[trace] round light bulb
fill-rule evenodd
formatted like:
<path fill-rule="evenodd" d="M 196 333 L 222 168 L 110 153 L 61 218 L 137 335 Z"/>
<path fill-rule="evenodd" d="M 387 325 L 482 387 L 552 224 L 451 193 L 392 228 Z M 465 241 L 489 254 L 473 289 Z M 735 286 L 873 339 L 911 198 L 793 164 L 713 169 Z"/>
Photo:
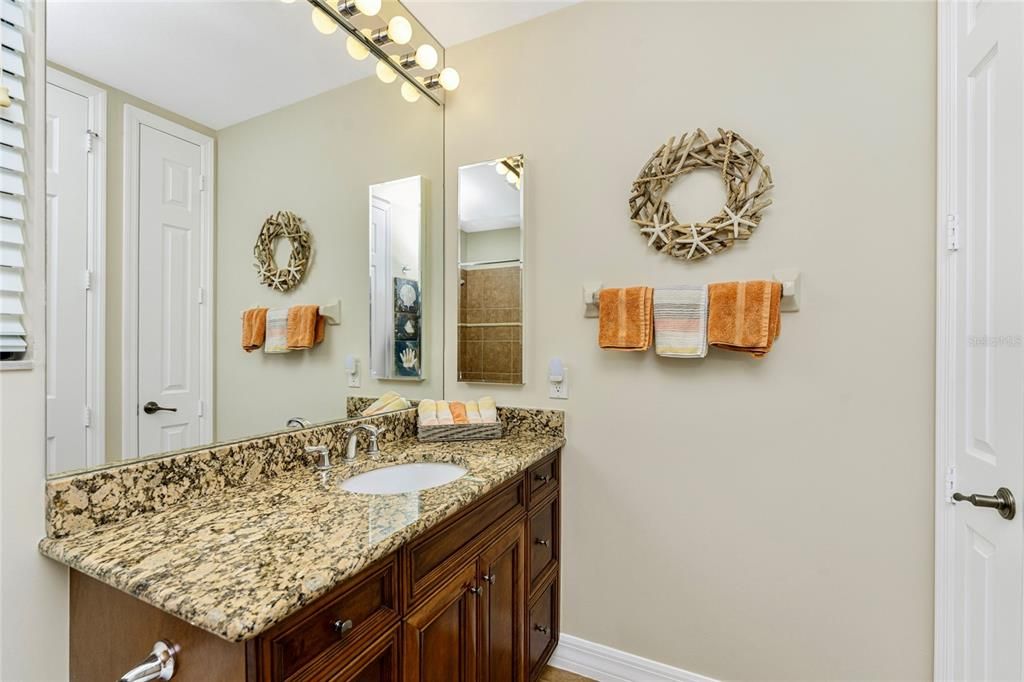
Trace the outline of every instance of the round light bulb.
<path fill-rule="evenodd" d="M 285 4 L 292 4 L 297 0 L 280 0 Z"/>
<path fill-rule="evenodd" d="M 427 44 L 423 44 L 415 51 L 415 62 L 421 67 L 428 70 L 432 69 L 438 64 L 438 55 L 436 49 L 431 45 Z"/>
<path fill-rule="evenodd" d="M 404 17 L 399 15 L 394 17 L 388 22 L 387 33 L 388 37 L 395 43 L 399 45 L 406 45 L 411 39 L 413 30 L 410 22 Z"/>
<path fill-rule="evenodd" d="M 382 82 L 387 84 L 395 81 L 397 77 L 396 72 L 388 65 L 382 61 L 378 61 L 376 65 L 376 75 Z"/>
<path fill-rule="evenodd" d="M 312 12 L 312 22 L 315 28 L 321 33 L 325 35 L 332 35 L 338 28 L 337 24 L 324 12 L 318 8 L 314 8 Z"/>
<path fill-rule="evenodd" d="M 401 95 L 408 103 L 416 102 L 420 97 L 420 93 L 418 89 L 410 83 L 406 81 L 401 85 Z"/>
<path fill-rule="evenodd" d="M 495 162 L 495 172 L 499 175 L 505 176 L 508 170 L 501 160 Z"/>
<path fill-rule="evenodd" d="M 381 0 L 355 0 L 355 7 L 363 15 L 370 17 L 377 15 L 381 8 L 382 4 Z"/>
<path fill-rule="evenodd" d="M 514 171 L 510 170 L 506 173 L 505 179 L 511 184 L 515 184 L 516 180 L 517 180 L 517 176 Z"/>
<path fill-rule="evenodd" d="M 358 61 L 362 61 L 368 57 L 370 53 L 369 49 L 361 42 L 352 36 L 349 36 L 346 41 L 346 49 L 350 57 Z M 368 29 L 363 29 L 364 36 L 369 33 Z"/>
<path fill-rule="evenodd" d="M 453 91 L 460 85 L 460 77 L 457 71 L 451 67 L 446 67 L 439 73 L 439 83 L 446 91 Z"/>

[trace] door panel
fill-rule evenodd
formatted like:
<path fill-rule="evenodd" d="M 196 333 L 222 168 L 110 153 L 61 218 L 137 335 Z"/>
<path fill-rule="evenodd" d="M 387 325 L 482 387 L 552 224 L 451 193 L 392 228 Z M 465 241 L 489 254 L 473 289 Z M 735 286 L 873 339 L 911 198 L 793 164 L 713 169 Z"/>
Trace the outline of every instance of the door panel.
<path fill-rule="evenodd" d="M 477 624 L 478 597 L 470 590 L 476 588 L 477 563 L 471 563 L 457 573 L 432 597 L 408 616 L 404 625 L 404 655 L 403 665 L 405 682 L 476 682 Z"/>
<path fill-rule="evenodd" d="M 1007 486 L 1019 501 L 1024 493 L 1024 358 L 1020 342 L 1024 332 L 1024 282 L 1020 276 L 1024 252 L 1024 226 L 1020 188 L 1024 186 L 1022 85 L 1024 81 L 1023 16 L 1020 3 L 957 3 L 957 148 L 956 188 L 961 219 L 960 249 L 953 257 L 956 271 L 955 398 L 956 487 L 961 493 L 993 495 L 998 488 Z M 957 679 L 984 680 L 1022 679 L 1022 619 L 1024 615 L 1024 577 L 1021 516 L 1008 521 L 991 509 L 976 508 L 963 501 L 955 506 L 955 630 L 953 659 Z"/>
<path fill-rule="evenodd" d="M 199 198 L 202 161 L 201 148 L 195 144 L 143 124 L 140 128 L 139 177 L 139 237 L 138 370 L 139 391 L 138 430 L 138 456 L 199 445 L 202 441 L 200 420 L 202 339 L 200 322 L 201 308 L 200 297 L 203 240 Z M 141 406 L 150 401 L 177 411 L 144 412 Z"/>
<path fill-rule="evenodd" d="M 58 472 L 89 467 L 90 440 L 86 423 L 86 411 L 89 407 L 88 367 L 91 348 L 86 344 L 90 306 L 85 280 L 89 265 L 89 209 L 88 158 L 86 136 L 89 125 L 89 99 L 48 82 L 47 87 L 46 163 L 47 219 L 47 347 L 46 370 L 47 400 L 47 471 Z M 96 453 L 102 462 L 102 453 Z"/>
<path fill-rule="evenodd" d="M 523 625 L 526 599 L 525 584 L 525 546 L 524 523 L 518 523 L 482 552 L 480 559 L 480 573 L 484 590 L 481 613 L 480 680 L 488 682 L 520 682 L 525 679 Z"/>

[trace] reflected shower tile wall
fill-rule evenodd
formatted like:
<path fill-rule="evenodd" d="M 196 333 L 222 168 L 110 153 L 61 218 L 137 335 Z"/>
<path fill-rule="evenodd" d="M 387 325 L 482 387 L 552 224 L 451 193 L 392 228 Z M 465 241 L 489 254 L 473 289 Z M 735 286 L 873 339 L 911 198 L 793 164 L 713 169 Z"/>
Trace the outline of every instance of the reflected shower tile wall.
<path fill-rule="evenodd" d="M 517 384 L 522 383 L 522 301 L 521 270 L 519 266 L 494 268 L 466 269 L 460 270 L 459 322 L 463 325 L 483 324 L 496 326 L 459 326 L 459 380 Z"/>

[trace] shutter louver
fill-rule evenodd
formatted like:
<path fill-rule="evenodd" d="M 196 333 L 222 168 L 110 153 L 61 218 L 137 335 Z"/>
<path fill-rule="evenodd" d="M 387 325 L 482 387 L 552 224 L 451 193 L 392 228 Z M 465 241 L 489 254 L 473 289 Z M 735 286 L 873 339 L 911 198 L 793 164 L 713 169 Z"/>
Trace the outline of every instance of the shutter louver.
<path fill-rule="evenodd" d="M 22 359 L 28 350 L 24 303 L 25 229 L 25 187 L 26 181 L 25 142 L 26 138 L 24 104 L 26 67 L 24 31 L 25 25 L 23 4 L 14 0 L 0 0 L 0 84 L 7 88 L 11 101 L 11 106 L 0 108 L 0 361 Z"/>

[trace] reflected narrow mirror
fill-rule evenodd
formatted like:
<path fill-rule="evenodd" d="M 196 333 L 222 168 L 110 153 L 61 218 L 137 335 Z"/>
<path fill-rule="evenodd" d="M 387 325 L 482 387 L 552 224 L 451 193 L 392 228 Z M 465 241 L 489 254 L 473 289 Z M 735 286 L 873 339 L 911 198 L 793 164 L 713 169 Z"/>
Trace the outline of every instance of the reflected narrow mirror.
<path fill-rule="evenodd" d="M 370 296 L 370 360 L 372 377 L 378 379 L 423 380 L 422 360 L 425 349 L 423 333 L 423 277 L 422 273 L 423 179 L 417 176 L 370 186 L 370 233 L 369 238 Z"/>
<path fill-rule="evenodd" d="M 312 21 L 310 3 L 206 1 L 200 2 L 60 2 L 47 5 L 47 471 L 52 475 L 266 434 L 292 427 L 346 419 L 346 398 L 379 395 L 389 389 L 372 377 L 423 379 L 425 366 L 440 377 L 442 324 L 423 315 L 440 314 L 442 293 L 428 284 L 443 281 L 421 262 L 425 241 L 443 239 L 443 108 L 387 69 L 376 69 L 376 58 L 328 20 Z M 349 16 L 356 29 L 378 29 L 400 14 L 411 21 L 411 43 L 380 47 L 397 60 L 414 46 L 429 46 L 431 70 L 408 58 L 401 68 L 422 80 L 444 67 L 444 50 L 401 3 L 385 0 L 378 16 Z M 389 259 L 373 294 L 376 349 L 370 348 L 367 192 L 370 186 L 390 221 L 380 257 Z M 441 390 L 425 381 L 398 388 L 409 399 L 440 396 Z"/>
<path fill-rule="evenodd" d="M 521 154 L 458 168 L 459 277 L 458 381 L 515 384 L 523 384 L 523 259 L 524 247 L 523 210 L 524 160 Z"/>

